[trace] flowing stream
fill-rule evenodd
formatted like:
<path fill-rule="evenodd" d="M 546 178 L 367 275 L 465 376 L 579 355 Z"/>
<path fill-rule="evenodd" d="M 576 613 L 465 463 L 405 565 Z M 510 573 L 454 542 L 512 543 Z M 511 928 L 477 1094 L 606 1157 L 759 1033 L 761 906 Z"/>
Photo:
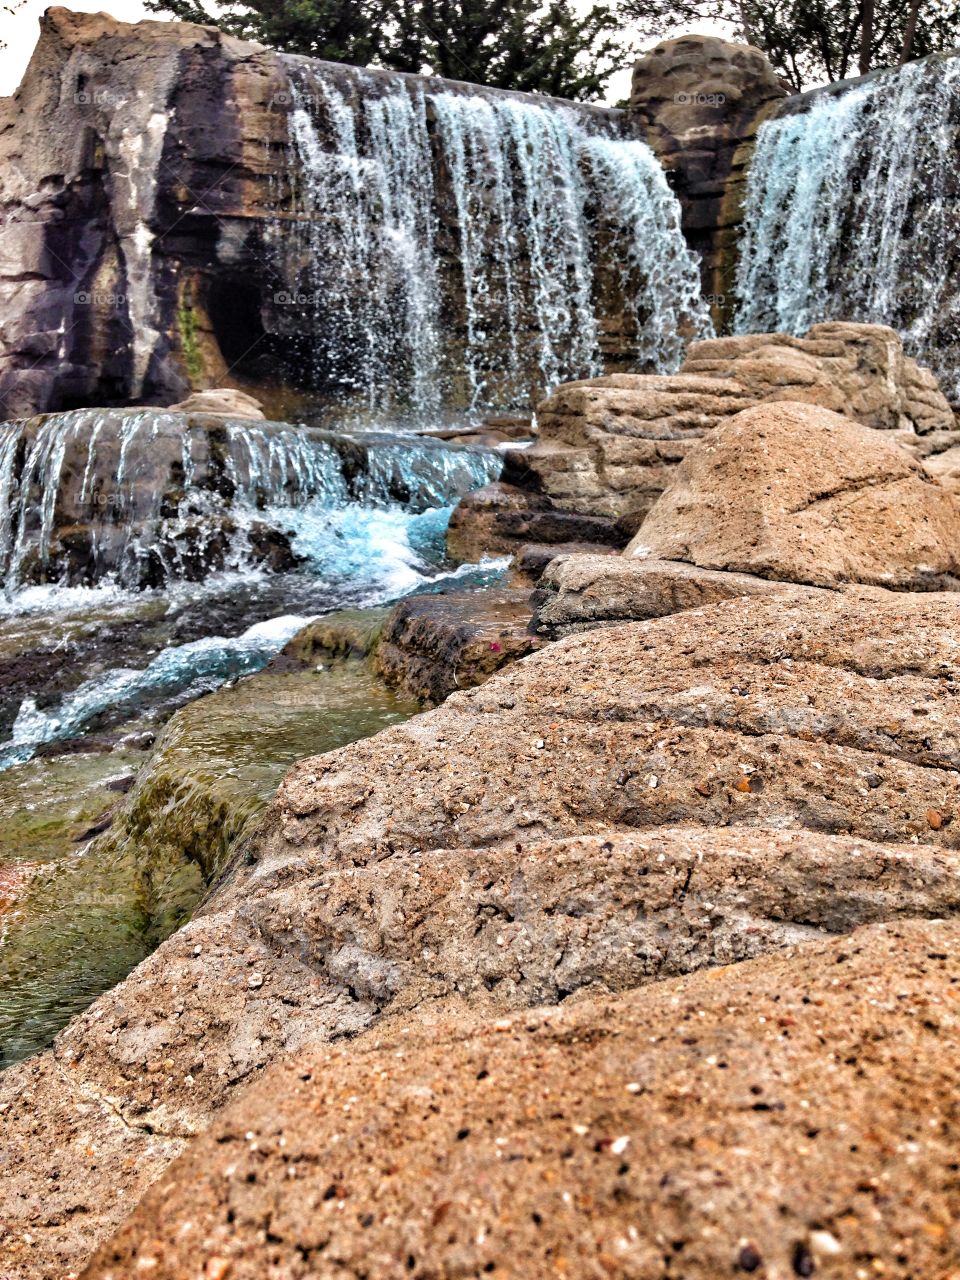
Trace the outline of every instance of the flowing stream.
<path fill-rule="evenodd" d="M 844 92 L 819 94 L 808 107 L 761 125 L 749 174 L 737 284 L 737 332 L 783 331 L 800 334 L 819 321 L 836 319 L 889 324 L 901 333 L 909 351 L 934 367 L 948 393 L 960 398 L 960 296 L 956 284 L 960 270 L 954 165 L 960 121 L 960 57 L 935 57 L 877 76 Z"/>

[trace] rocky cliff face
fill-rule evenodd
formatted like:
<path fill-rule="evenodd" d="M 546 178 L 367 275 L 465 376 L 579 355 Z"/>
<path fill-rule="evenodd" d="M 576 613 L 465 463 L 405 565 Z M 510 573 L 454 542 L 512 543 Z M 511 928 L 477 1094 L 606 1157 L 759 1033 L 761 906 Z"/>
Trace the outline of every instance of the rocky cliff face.
<path fill-rule="evenodd" d="M 787 92 L 761 50 L 715 37 L 692 35 L 664 41 L 639 60 L 634 69 L 630 106 L 633 119 L 664 165 L 683 208 L 683 227 L 689 242 L 701 256 L 703 285 L 717 326 L 730 319 L 734 310 L 733 275 L 742 211 L 745 178 L 752 145 L 759 125 L 774 113 Z"/>
<path fill-rule="evenodd" d="M 427 348 L 433 325 L 445 351 L 476 347 L 446 398 L 478 401 L 510 354 L 479 350 L 483 333 L 504 330 L 505 318 L 484 313 L 490 297 L 513 299 L 514 384 L 550 382 L 579 368 L 617 367 L 638 357 L 636 332 L 648 319 L 643 307 L 628 316 L 637 283 L 621 277 L 628 245 L 581 280 L 596 238 L 617 234 L 608 224 L 628 202 L 617 187 L 624 173 L 605 145 L 631 131 L 624 113 L 574 104 L 540 113 L 553 122 L 539 140 L 530 131 L 530 97 L 365 71 L 283 56 L 204 27 L 173 23 L 121 24 L 107 17 L 50 9 L 43 18 L 39 44 L 19 92 L 0 106 L 0 315 L 0 418 L 88 405 L 169 404 L 193 389 L 230 383 L 254 387 L 274 418 L 335 383 L 341 398 L 371 381 L 378 355 L 405 334 L 390 376 L 400 383 L 412 364 L 442 384 L 445 370 L 430 370 Z M 572 138 L 597 140 L 591 155 L 580 159 L 604 203 L 571 249 L 568 219 L 585 211 L 529 208 L 487 172 L 481 200 L 471 165 L 492 168 L 475 150 L 484 109 L 521 156 L 533 156 L 543 139 L 561 155 Z M 676 322 L 687 335 L 703 331 L 695 307 L 697 273 L 676 226 L 675 204 L 656 164 L 635 153 L 629 179 L 653 221 L 643 222 L 645 248 L 661 236 L 674 283 L 687 272 L 687 310 Z M 316 227 L 377 216 L 394 196 L 412 203 L 397 214 L 407 232 L 429 238 L 430 262 L 415 262 L 416 290 L 397 260 L 361 260 L 346 228 L 336 245 L 314 243 Z M 396 164 L 412 169 L 396 192 L 380 192 L 362 151 L 385 95 L 393 95 L 380 124 L 395 131 Z M 502 246 L 510 216 L 533 220 L 512 260 Z M 378 271 L 383 316 L 355 301 Z M 540 200 L 535 157 L 522 177 L 531 202 Z M 318 359 L 318 335 L 340 332 L 341 341 Z M 321 275 L 324 255 L 338 262 L 335 288 Z M 489 279 L 466 279 L 490 255 Z M 411 188 L 426 174 L 430 198 Z M 578 316 L 560 332 L 563 307 Z M 416 291 L 433 288 L 433 311 Z M 354 191 L 350 173 L 368 175 Z M 533 298 L 529 316 L 516 300 Z M 566 241 L 552 245 L 563 223 Z M 305 157 L 317 172 L 302 173 Z"/>

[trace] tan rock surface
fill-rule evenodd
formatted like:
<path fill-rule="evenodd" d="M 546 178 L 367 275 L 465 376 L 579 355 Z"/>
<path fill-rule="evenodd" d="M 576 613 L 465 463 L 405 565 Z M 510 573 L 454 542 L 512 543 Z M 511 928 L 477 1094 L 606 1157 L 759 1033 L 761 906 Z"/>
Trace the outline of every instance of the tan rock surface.
<path fill-rule="evenodd" d="M 153 1180 L 247 1080 L 310 1042 L 352 1038 L 389 1016 L 409 1018 L 441 1001 L 500 1012 L 561 1000 L 578 991 L 619 991 L 704 967 L 733 963 L 828 933 L 913 914 L 945 916 L 960 913 L 960 856 L 926 846 L 894 847 L 816 833 L 686 828 L 464 850 L 412 852 L 361 867 L 269 876 L 221 911 L 213 907 L 168 941 L 119 987 L 103 996 L 59 1037 L 53 1050 L 0 1076 L 4 1153 L 0 1166 L 0 1262 L 5 1276 L 34 1277 L 74 1267 L 125 1215 Z"/>
<path fill-rule="evenodd" d="M 956 911 L 956 817 L 960 809 L 960 746 L 955 705 L 960 672 L 960 597 L 853 591 L 840 594 L 784 587 L 661 619 L 571 636 L 409 723 L 293 769 L 269 818 L 203 912 L 61 1034 L 51 1051 L 0 1076 L 4 1140 L 0 1179 L 2 1270 L 19 1278 L 65 1270 L 121 1219 L 145 1186 L 246 1080 L 313 1040 L 355 1037 L 391 1011 L 410 1016 L 428 1000 L 487 1003 L 498 1010 L 555 998 L 592 984 L 615 988 L 791 942 L 812 928 L 842 929 L 899 913 L 949 915 Z M 699 827 L 670 834 L 651 827 Z"/>
<path fill-rule="evenodd" d="M 260 402 L 253 396 L 236 388 L 224 387 L 192 392 L 185 400 L 171 406 L 171 411 L 178 411 L 186 413 L 217 413 L 233 418 L 256 419 L 265 419 L 266 415 Z"/>
<path fill-rule="evenodd" d="M 119 1280 L 142 1270 L 163 1280 L 198 1275 L 246 1278 L 461 1276 L 682 1277 L 701 1280 L 753 1272 L 773 1280 L 813 1275 L 844 1280 L 863 1274 L 947 1280 L 960 1254 L 960 1190 L 957 1183 L 959 925 L 953 921 L 874 926 L 844 938 L 638 990 L 471 1026 L 438 1010 L 418 1035 L 393 1024 L 354 1044 L 317 1049 L 272 1072 L 224 1115 L 185 1160 L 176 1164 L 84 1274 L 87 1280 Z"/>
<path fill-rule="evenodd" d="M 732 415 L 759 403 L 788 400 L 827 407 L 872 428 L 901 431 L 904 440 L 932 433 L 954 433 L 956 420 L 933 375 L 904 354 L 900 337 L 886 326 L 832 323 L 814 326 L 804 338 L 775 333 L 706 340 L 692 344 L 679 374 L 670 377 L 621 374 L 560 386 L 539 408 L 540 440 L 530 449 L 508 456 L 506 476 L 513 482 L 537 490 L 568 510 L 617 517 L 632 511 L 645 514 L 669 481 L 672 470 L 697 440 Z"/>
<path fill-rule="evenodd" d="M 749 573 L 775 579 L 827 586 L 858 582 L 909 590 L 955 589 L 960 558 L 960 504 L 906 450 L 842 416 L 811 405 L 780 403 L 748 409 L 713 432 L 684 462 L 626 550 L 629 555 L 690 562 L 704 568 Z"/>
<path fill-rule="evenodd" d="M 552 559 L 537 582 L 533 625 L 539 633 L 555 638 L 575 632 L 632 621 L 652 619 L 742 596 L 766 594 L 782 589 L 781 584 L 746 574 L 712 571 L 681 562 L 595 554 L 562 554 Z"/>

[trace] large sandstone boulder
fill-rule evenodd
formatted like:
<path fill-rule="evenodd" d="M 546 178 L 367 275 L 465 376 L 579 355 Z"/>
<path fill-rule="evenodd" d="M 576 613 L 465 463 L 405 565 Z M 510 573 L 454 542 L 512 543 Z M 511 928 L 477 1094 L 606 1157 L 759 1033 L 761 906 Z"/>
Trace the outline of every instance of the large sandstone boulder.
<path fill-rule="evenodd" d="M 713 432 L 682 464 L 626 551 L 628 555 L 689 562 L 700 566 L 822 586 L 859 582 L 910 590 L 960 588 L 960 503 L 903 449 L 870 430 L 822 408 L 781 402 L 746 410 Z"/>
<path fill-rule="evenodd" d="M 0 1106 L 6 1162 L 0 1164 L 4 1233 L 0 1232 L 0 1259 L 7 1277 L 59 1274 L 75 1265 L 120 1221 L 159 1172 L 255 1072 L 313 1042 L 349 1039 L 400 1019 L 407 1026 L 441 1006 L 499 1014 L 582 993 L 624 990 L 706 967 L 724 965 L 863 924 L 912 915 L 952 915 L 960 909 L 960 860 L 956 853 L 920 846 L 894 847 L 807 832 L 686 829 L 418 852 L 360 865 L 269 874 L 240 897 L 227 892 L 75 1022 L 50 1051 L 0 1076 Z"/>
<path fill-rule="evenodd" d="M 272 1072 L 219 1120 L 209 1135 L 150 1192 L 133 1217 L 84 1272 L 85 1280 L 119 1280 L 143 1272 L 162 1280 L 198 1275 L 254 1280 L 267 1276 L 459 1276 L 682 1277 L 699 1280 L 746 1274 L 849 1280 L 860 1276 L 951 1277 L 960 1251 L 960 1201 L 956 1173 L 960 1071 L 957 1055 L 960 924 L 953 920 L 867 928 L 847 938 L 798 947 L 788 953 L 631 992 L 474 1024 L 437 1009 L 418 1029 L 395 1024 L 355 1044 L 314 1049 Z"/>
<path fill-rule="evenodd" d="M 674 468 L 700 439 L 732 415 L 760 403 L 785 400 L 807 403 L 840 412 L 867 427 L 899 431 L 901 443 L 931 434 L 953 433 L 954 417 L 932 374 L 905 355 L 899 335 L 885 326 L 835 323 L 815 326 L 802 339 L 783 334 L 752 335 L 708 340 L 692 344 L 679 374 L 671 377 L 620 374 L 561 386 L 538 408 L 540 439 L 532 448 L 508 455 L 506 479 L 538 493 L 566 510 L 616 517 L 632 512 L 643 517 L 668 482 Z"/>
<path fill-rule="evenodd" d="M 817 930 L 845 931 L 862 922 L 956 913 L 960 748 L 953 692 L 960 677 L 960 597 L 857 589 L 842 593 L 779 585 L 774 590 L 643 623 L 604 629 L 562 640 L 407 724 L 292 769 L 262 829 L 245 841 L 231 873 L 194 920 L 61 1034 L 50 1051 L 0 1076 L 5 1162 L 0 1164 L 1 1268 L 16 1279 L 68 1271 L 121 1218 L 161 1170 L 244 1083 L 282 1056 L 312 1041 L 353 1038 L 393 1015 L 408 1019 L 440 1001 L 501 1012 L 589 990 L 615 990 L 782 947 Z"/>

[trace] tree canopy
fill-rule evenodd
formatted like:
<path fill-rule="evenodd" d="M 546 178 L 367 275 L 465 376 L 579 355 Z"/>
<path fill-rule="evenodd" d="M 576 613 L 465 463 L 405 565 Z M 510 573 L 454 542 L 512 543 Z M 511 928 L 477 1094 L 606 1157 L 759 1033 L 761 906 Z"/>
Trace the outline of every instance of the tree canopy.
<path fill-rule="evenodd" d="M 960 4 L 955 0 L 621 0 L 623 17 L 638 27 L 641 37 L 661 36 L 707 20 L 728 24 L 734 36 L 762 48 L 780 75 L 797 91 L 825 81 L 834 81 L 960 46 Z"/>
<path fill-rule="evenodd" d="M 213 12 L 204 9 L 203 0 L 148 0 L 147 8 L 187 21 L 217 26 L 241 38 L 257 40 L 284 51 L 359 65 L 378 65 L 400 71 L 425 72 L 500 88 L 544 93 L 587 101 L 599 96 L 611 71 L 630 57 L 618 35 L 620 21 L 613 9 L 601 2 L 584 11 L 567 0 L 397 0 L 231 0 Z"/>

